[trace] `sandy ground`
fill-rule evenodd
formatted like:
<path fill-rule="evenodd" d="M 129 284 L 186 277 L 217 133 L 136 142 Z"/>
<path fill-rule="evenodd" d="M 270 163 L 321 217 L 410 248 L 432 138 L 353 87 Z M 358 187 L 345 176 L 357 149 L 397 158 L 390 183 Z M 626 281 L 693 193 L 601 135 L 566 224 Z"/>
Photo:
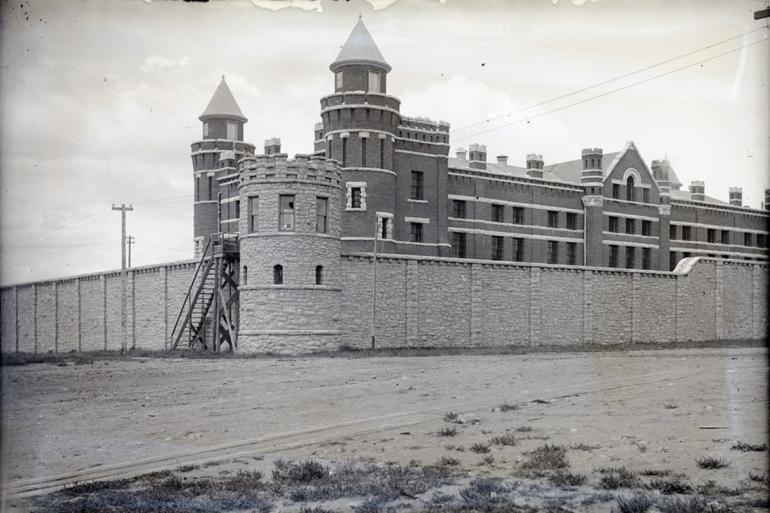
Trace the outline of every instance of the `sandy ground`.
<path fill-rule="evenodd" d="M 663 469 L 686 475 L 694 486 L 712 480 L 725 487 L 740 488 L 750 473 L 767 474 L 767 452 L 741 452 L 730 449 L 734 442 L 765 443 L 768 437 L 767 352 L 762 347 L 621 352 L 472 356 L 194 360 L 184 359 L 136 359 L 63 366 L 40 364 L 2 368 L 2 464 L 4 495 L 46 486 L 52 476 L 60 476 L 64 484 L 103 472 L 117 476 L 193 462 L 215 462 L 194 472 L 200 475 L 239 467 L 269 469 L 275 459 L 316 458 L 328 463 L 365 459 L 383 462 L 437 461 L 442 455 L 458 458 L 462 467 L 479 474 L 509 477 L 524 453 L 547 442 L 573 447 L 567 452 L 572 471 L 592 475 L 600 466 L 624 466 L 632 470 Z M 507 432 L 514 433 L 519 442 L 513 447 L 492 446 L 493 463 L 470 450 L 470 446 Z M 458 412 L 466 422 L 456 425 L 456 437 L 438 437 L 447 411 Z M 714 455 L 731 463 L 719 471 L 698 469 L 695 458 Z M 510 411 L 496 411 L 503 402 L 519 407 Z"/>

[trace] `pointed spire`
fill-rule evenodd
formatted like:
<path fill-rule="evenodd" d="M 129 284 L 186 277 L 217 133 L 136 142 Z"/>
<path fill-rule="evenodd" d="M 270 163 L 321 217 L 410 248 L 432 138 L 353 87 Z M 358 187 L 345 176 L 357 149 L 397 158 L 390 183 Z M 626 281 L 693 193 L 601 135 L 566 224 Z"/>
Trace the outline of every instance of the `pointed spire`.
<path fill-rule="evenodd" d="M 204 112 L 198 117 L 202 121 L 208 118 L 217 117 L 234 118 L 246 123 L 247 119 L 242 113 L 236 101 L 225 80 L 224 74 L 209 103 Z"/>
<path fill-rule="evenodd" d="M 388 73 L 392 69 L 385 61 L 385 60 L 359 15 L 358 21 L 355 26 L 334 62 L 330 66 L 330 70 L 335 71 L 340 65 L 351 64 L 364 64 L 373 65 L 381 68 Z"/>

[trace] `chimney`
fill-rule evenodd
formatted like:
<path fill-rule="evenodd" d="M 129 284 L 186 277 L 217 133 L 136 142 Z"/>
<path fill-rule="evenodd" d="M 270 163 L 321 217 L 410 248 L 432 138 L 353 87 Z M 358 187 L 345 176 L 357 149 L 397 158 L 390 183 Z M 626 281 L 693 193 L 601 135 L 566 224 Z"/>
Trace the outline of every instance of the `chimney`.
<path fill-rule="evenodd" d="M 469 159 L 471 162 L 470 167 L 478 169 L 486 169 L 487 150 L 485 145 L 473 143 L 469 147 Z"/>
<path fill-rule="evenodd" d="M 702 181 L 691 181 L 690 188 L 691 200 L 696 201 L 705 201 L 705 183 Z"/>
<path fill-rule="evenodd" d="M 507 166 L 508 156 L 506 155 L 499 155 L 495 158 L 497 158 L 497 164 L 499 165 L 503 165 Z"/>
<path fill-rule="evenodd" d="M 659 187 L 661 195 L 670 195 L 670 182 L 668 168 L 668 163 L 664 160 L 653 160 L 651 163 L 651 168 L 654 180 L 656 181 Z"/>
<path fill-rule="evenodd" d="M 583 169 L 581 177 L 581 183 L 584 185 L 603 186 L 603 175 L 602 166 L 603 150 L 600 148 L 585 148 L 581 152 L 583 164 Z"/>
<path fill-rule="evenodd" d="M 531 177 L 538 178 L 543 178 L 543 171 L 544 163 L 542 155 L 532 153 L 527 155 L 526 160 L 526 174 Z"/>
<path fill-rule="evenodd" d="M 729 187 L 729 201 L 730 205 L 742 207 L 743 206 L 742 195 L 742 188 L 738 187 Z"/>
<path fill-rule="evenodd" d="M 281 142 L 280 138 L 271 138 L 264 141 L 265 155 L 271 155 L 276 154 L 281 152 Z"/>
<path fill-rule="evenodd" d="M 461 147 L 456 150 L 456 158 L 462 160 L 466 160 L 466 151 L 465 149 Z"/>

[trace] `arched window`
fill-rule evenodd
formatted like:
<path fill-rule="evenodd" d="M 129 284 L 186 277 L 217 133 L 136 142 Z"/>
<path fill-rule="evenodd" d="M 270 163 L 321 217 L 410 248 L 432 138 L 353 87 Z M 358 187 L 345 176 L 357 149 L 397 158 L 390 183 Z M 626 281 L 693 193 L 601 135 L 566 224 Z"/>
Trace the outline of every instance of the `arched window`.
<path fill-rule="evenodd" d="M 243 285 L 247 285 L 248 283 L 248 268 L 247 266 L 243 266 L 242 280 L 241 280 Z"/>
<path fill-rule="evenodd" d="M 283 284 L 283 267 L 280 265 L 275 265 L 273 269 L 273 276 L 274 284 Z"/>
<path fill-rule="evenodd" d="M 626 183 L 626 199 L 629 201 L 635 201 L 635 184 L 633 176 L 629 176 Z"/>
<path fill-rule="evenodd" d="M 321 285 L 323 280 L 323 266 L 319 265 L 315 267 L 315 277 L 316 285 Z"/>

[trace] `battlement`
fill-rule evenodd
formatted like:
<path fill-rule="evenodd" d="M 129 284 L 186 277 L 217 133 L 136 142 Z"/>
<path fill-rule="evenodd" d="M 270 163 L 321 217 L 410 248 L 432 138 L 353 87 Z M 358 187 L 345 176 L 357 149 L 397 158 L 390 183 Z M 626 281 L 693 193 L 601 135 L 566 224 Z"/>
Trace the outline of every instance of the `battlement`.
<path fill-rule="evenodd" d="M 476 151 L 486 153 L 487 150 L 486 145 L 475 143 L 471 143 L 469 146 L 469 151 L 474 152 Z"/>
<path fill-rule="evenodd" d="M 238 164 L 238 172 L 240 176 L 240 185 L 242 186 L 257 182 L 275 181 L 294 182 L 311 182 L 341 188 L 341 164 L 336 160 L 323 157 L 304 154 L 297 154 L 294 159 L 289 159 L 286 153 L 277 153 L 270 155 L 262 155 L 248 156 L 241 159 Z"/>
<path fill-rule="evenodd" d="M 413 117 L 402 116 L 401 119 L 400 127 L 421 130 L 448 133 L 451 125 L 445 121 L 435 121 L 429 118 L 420 116 L 412 118 Z"/>
<path fill-rule="evenodd" d="M 582 150 L 582 156 L 591 155 L 600 155 L 604 154 L 602 148 L 586 148 Z"/>

